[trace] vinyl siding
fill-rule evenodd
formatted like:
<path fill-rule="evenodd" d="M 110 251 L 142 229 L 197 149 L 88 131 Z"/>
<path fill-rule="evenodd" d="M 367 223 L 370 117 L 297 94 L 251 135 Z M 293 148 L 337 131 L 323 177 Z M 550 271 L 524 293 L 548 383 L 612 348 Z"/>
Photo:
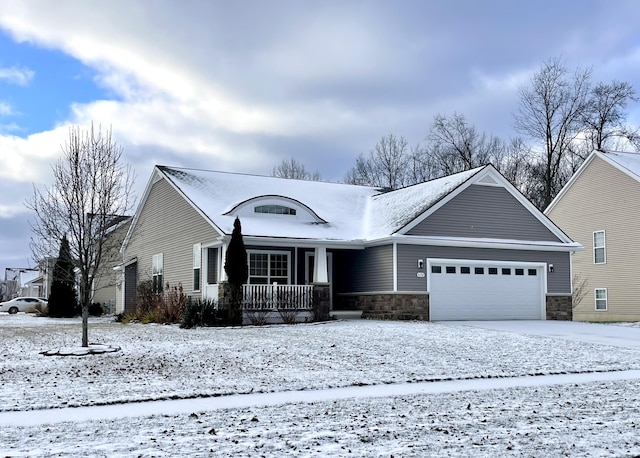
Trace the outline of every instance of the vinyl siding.
<path fill-rule="evenodd" d="M 153 254 L 163 253 L 163 282 L 173 287 L 181 283 L 185 294 L 195 297 L 200 297 L 200 292 L 193 293 L 193 245 L 197 243 L 207 243 L 216 240 L 218 234 L 198 212 L 165 180 L 162 179 L 153 184 L 144 206 L 140 211 L 138 220 L 126 250 L 125 260 L 137 257 L 137 277 L 139 282 L 151 279 Z"/>
<path fill-rule="evenodd" d="M 595 156 L 547 216 L 575 241 L 581 243 L 585 249 L 573 255 L 573 273 L 576 278 L 586 279 L 585 294 L 574 308 L 574 320 L 587 321 L 640 321 L 640 283 L 639 279 L 640 255 L 640 183 L 600 158 Z M 593 261 L 593 231 L 605 230 L 606 246 L 606 263 L 596 265 Z M 607 288 L 608 311 L 595 311 L 595 288 Z"/>
<path fill-rule="evenodd" d="M 495 186 L 471 185 L 408 232 L 407 235 L 426 236 L 437 236 L 502 239 L 538 241 L 560 241 L 557 237 L 504 188 Z"/>
<path fill-rule="evenodd" d="M 118 228 L 111 233 L 103 248 L 103 255 L 101 261 L 100 272 L 94 283 L 94 295 L 92 301 L 104 305 L 115 304 L 117 296 L 121 290 L 117 285 L 121 278 L 122 274 L 112 269 L 122 263 L 122 257 L 120 249 L 129 227 L 129 222 Z"/>
<path fill-rule="evenodd" d="M 340 293 L 393 291 L 393 253 L 391 244 L 386 246 L 372 247 L 361 250 L 345 251 L 337 252 L 334 261 L 334 273 L 336 292 Z"/>
<path fill-rule="evenodd" d="M 554 265 L 554 273 L 547 273 L 547 294 L 570 294 L 571 290 L 570 281 L 570 253 L 564 252 L 528 251 L 452 247 L 406 245 L 398 244 L 398 291 L 427 291 L 427 284 L 426 275 L 423 279 L 416 276 L 418 272 L 426 272 L 426 260 L 430 258 L 480 260 L 499 261 L 542 262 Z M 421 270 L 417 269 L 417 259 L 424 259 L 425 267 Z"/>

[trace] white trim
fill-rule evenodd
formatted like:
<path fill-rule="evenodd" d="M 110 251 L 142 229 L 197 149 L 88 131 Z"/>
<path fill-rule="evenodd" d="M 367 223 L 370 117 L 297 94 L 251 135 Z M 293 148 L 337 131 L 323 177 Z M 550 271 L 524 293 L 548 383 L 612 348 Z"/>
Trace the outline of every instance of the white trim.
<path fill-rule="evenodd" d="M 203 248 L 201 243 L 193 244 L 193 258 L 192 277 L 192 281 L 195 280 L 195 269 L 199 270 L 199 284 L 197 289 L 194 287 L 197 285 L 192 285 L 193 292 L 198 292 L 202 291 L 203 287 L 203 271 L 202 252 Z"/>
<path fill-rule="evenodd" d="M 379 239 L 365 244 L 366 247 L 385 245 L 395 242 L 408 245 L 439 246 L 464 247 L 471 248 L 488 248 L 518 250 L 535 251 L 550 251 L 571 252 L 580 251 L 585 248 L 577 242 L 568 243 L 558 242 L 546 242 L 514 240 L 494 239 L 480 239 L 456 237 L 424 236 L 392 236 Z"/>
<path fill-rule="evenodd" d="M 398 291 L 398 256 L 397 243 L 394 241 L 392 245 L 392 251 L 393 273 L 393 291 Z"/>
<path fill-rule="evenodd" d="M 606 230 L 598 230 L 593 232 L 592 237 L 592 242 L 593 248 L 592 253 L 593 265 L 598 265 L 607 264 L 606 245 Z M 596 262 L 596 249 L 603 249 L 604 259 L 602 262 Z M 595 242 L 596 234 L 600 234 L 598 233 L 602 233 L 603 237 L 603 246 L 596 246 Z"/>
<path fill-rule="evenodd" d="M 600 312 L 604 312 L 608 310 L 608 292 L 607 288 L 595 288 L 594 291 L 594 307 L 595 311 Z M 598 300 L 604 300 L 605 309 L 601 309 L 597 308 L 597 306 Z M 597 295 L 598 290 L 599 291 L 604 291 L 604 298 L 602 298 L 598 299 Z"/>
<path fill-rule="evenodd" d="M 271 274 L 270 269 L 270 255 L 274 254 L 279 255 L 287 255 L 287 284 L 292 284 L 292 270 L 291 252 L 284 250 L 270 250 L 248 249 L 247 252 L 248 276 L 247 280 L 247 284 L 253 284 L 250 282 L 251 276 L 251 271 L 250 258 L 251 254 L 267 254 L 269 260 L 267 266 L 267 281 L 270 285 Z M 261 275 L 259 278 L 263 278 Z"/>
<path fill-rule="evenodd" d="M 253 236 L 243 236 L 245 245 L 274 247 L 291 248 L 314 248 L 321 245 L 328 249 L 365 249 L 364 240 L 326 240 L 314 239 L 292 238 L 277 238 Z"/>

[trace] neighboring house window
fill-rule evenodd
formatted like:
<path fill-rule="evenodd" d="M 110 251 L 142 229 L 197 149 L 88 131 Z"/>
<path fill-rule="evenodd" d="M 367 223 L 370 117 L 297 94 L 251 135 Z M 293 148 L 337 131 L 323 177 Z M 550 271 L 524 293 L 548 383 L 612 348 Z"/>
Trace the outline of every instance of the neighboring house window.
<path fill-rule="evenodd" d="M 195 244 L 193 247 L 193 290 L 198 292 L 201 288 L 201 254 L 202 250 L 201 248 L 201 244 Z"/>
<path fill-rule="evenodd" d="M 606 262 L 605 236 L 605 231 L 597 231 L 593 233 L 594 258 L 594 264 L 601 264 Z"/>
<path fill-rule="evenodd" d="M 152 285 L 155 292 L 163 292 L 163 253 L 153 255 L 152 264 Z"/>
<path fill-rule="evenodd" d="M 262 205 L 254 207 L 254 213 L 272 214 L 283 215 L 296 215 L 296 209 L 280 205 Z"/>
<path fill-rule="evenodd" d="M 270 284 L 274 283 L 285 284 L 289 283 L 289 252 L 249 252 L 249 284 Z"/>
<path fill-rule="evenodd" d="M 595 309 L 601 311 L 606 311 L 607 309 L 607 289 L 605 288 L 599 288 L 595 289 Z"/>

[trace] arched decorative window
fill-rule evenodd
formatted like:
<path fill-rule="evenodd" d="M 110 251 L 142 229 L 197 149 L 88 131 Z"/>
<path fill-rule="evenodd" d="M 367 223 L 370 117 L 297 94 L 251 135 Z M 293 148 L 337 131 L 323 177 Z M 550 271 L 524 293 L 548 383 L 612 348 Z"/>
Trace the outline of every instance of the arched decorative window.
<path fill-rule="evenodd" d="M 271 204 L 269 205 L 260 205 L 254 207 L 254 212 L 257 213 L 269 214 L 284 215 L 296 215 L 296 209 L 282 205 Z"/>
<path fill-rule="evenodd" d="M 236 204 L 223 214 L 228 215 L 232 215 L 241 217 L 250 217 L 281 218 L 287 221 L 299 223 L 327 224 L 327 222 L 317 215 L 313 210 L 303 203 L 295 199 L 279 195 L 263 195 L 251 198 Z"/>

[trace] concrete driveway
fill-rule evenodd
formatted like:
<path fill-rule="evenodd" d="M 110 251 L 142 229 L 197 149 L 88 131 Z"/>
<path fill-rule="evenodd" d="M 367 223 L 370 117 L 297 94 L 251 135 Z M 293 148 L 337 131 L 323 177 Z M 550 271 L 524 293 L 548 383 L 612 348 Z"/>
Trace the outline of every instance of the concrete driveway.
<path fill-rule="evenodd" d="M 468 326 L 501 331 L 541 336 L 627 348 L 640 349 L 640 327 L 635 327 L 605 324 L 565 321 L 538 320 L 536 321 L 441 321 L 437 323 L 452 326 Z"/>

